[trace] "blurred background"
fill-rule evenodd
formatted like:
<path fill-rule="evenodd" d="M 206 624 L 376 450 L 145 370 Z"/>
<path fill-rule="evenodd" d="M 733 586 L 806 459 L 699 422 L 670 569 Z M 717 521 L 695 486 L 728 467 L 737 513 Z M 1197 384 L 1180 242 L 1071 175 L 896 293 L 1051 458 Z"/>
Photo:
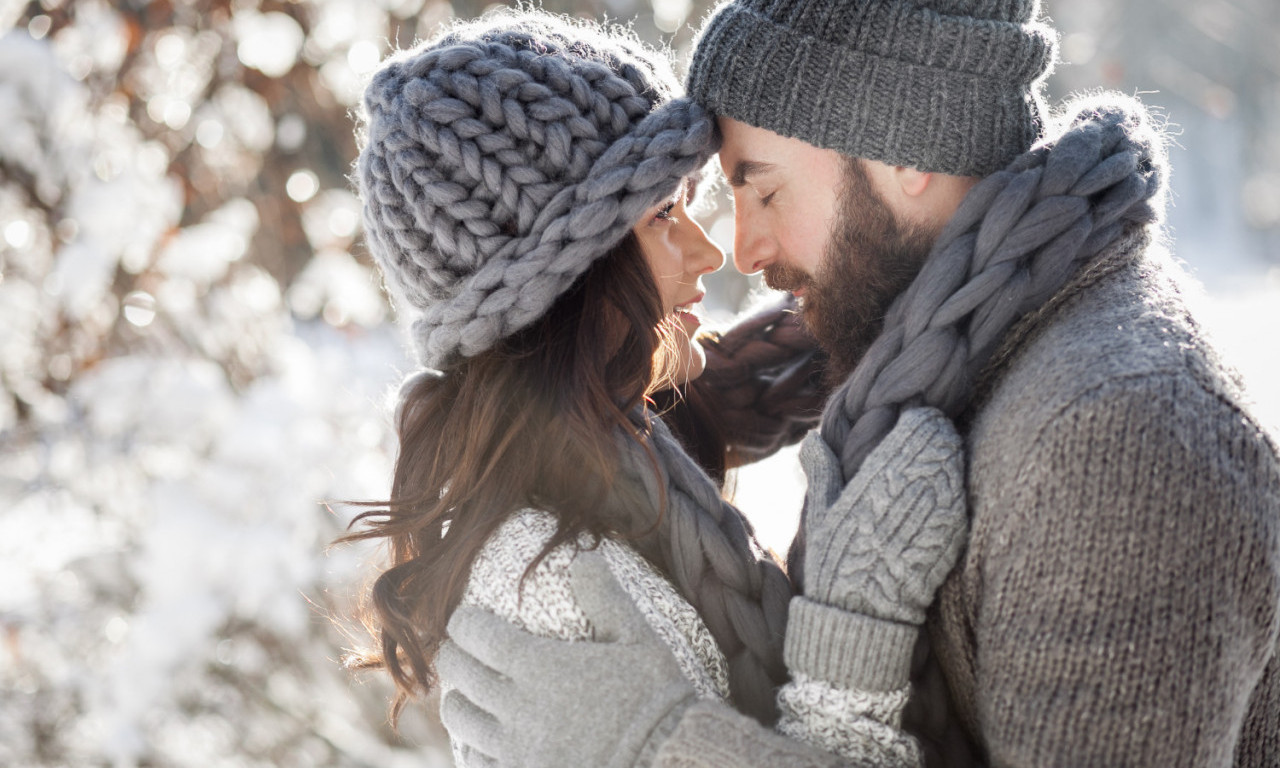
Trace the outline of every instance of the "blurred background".
<path fill-rule="evenodd" d="M 328 548 L 353 513 L 326 500 L 378 498 L 386 493 L 393 450 L 389 399 L 408 366 L 397 327 L 361 242 L 359 205 L 347 180 L 355 154 L 352 115 L 366 77 L 388 51 L 427 37 L 445 20 L 479 14 L 490 4 L 463 0 L 0 0 L 0 696 L 0 766 L 445 766 L 450 760 L 428 706 L 413 708 L 396 737 L 385 724 L 389 687 L 380 676 L 356 677 L 339 666 L 353 604 L 378 559 L 371 547 Z M 1280 422 L 1280 39 L 1280 5 L 1271 0 L 1058 0 L 1045 6 L 1062 35 L 1061 62 L 1049 85 L 1053 97 L 1101 86 L 1137 94 L 1163 113 L 1176 137 L 1169 228 L 1176 252 L 1205 287 L 1196 300 L 1212 333 L 1249 382 L 1265 420 Z M 683 61 L 709 0 L 544 0 L 547 9 L 621 21 Z M 767 544 L 783 551 L 794 529 L 800 494 L 793 453 L 786 452 L 738 475 L 737 496 Z M 728 268 L 712 281 L 712 317 L 725 322 L 761 289 Z M 723 205 L 702 222 L 728 250 L 733 228 Z"/>

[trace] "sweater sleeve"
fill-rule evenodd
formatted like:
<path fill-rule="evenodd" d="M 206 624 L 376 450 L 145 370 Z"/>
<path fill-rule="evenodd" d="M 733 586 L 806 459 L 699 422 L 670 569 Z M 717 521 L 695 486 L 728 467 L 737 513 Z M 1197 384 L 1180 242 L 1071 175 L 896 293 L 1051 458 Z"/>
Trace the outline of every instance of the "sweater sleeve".
<path fill-rule="evenodd" d="M 923 756 L 914 738 L 902 728 L 902 714 L 908 699 L 910 662 L 919 628 L 846 611 L 797 596 L 792 599 L 783 657 L 793 678 L 778 691 L 779 715 L 778 732 L 844 757 L 852 765 L 905 768 L 923 765 Z"/>
<path fill-rule="evenodd" d="M 793 598 L 784 656 L 793 678 L 778 691 L 780 717 L 775 734 L 726 706 L 692 706 L 664 740 L 653 765 L 663 767 L 729 768 L 735 766 L 864 766 L 868 768 L 915 768 L 923 764 L 923 756 L 915 740 L 902 729 L 902 713 L 908 698 L 909 663 L 917 628 L 878 620 L 812 602 L 802 598 Z"/>
<path fill-rule="evenodd" d="M 920 766 L 922 758 L 913 740 L 900 729 L 901 712 L 906 699 L 906 690 L 887 692 L 853 691 L 800 675 L 778 693 L 782 716 L 776 733 L 722 702 L 702 700 L 686 709 L 659 745 L 649 766 L 656 768 L 772 768 L 777 765 L 792 768 L 880 768 Z"/>
<path fill-rule="evenodd" d="M 1110 382 L 1080 396 L 1047 422 L 1031 444 L 1005 457 L 1017 467 L 999 487 L 983 489 L 991 513 L 1000 515 L 981 562 L 982 597 L 974 615 L 976 718 L 993 766 L 1143 765 L 1229 766 L 1252 694 L 1276 646 L 1280 592 L 1280 485 L 1274 448 L 1264 434 L 1236 408 L 1188 379 L 1156 375 L 1145 381 Z"/>

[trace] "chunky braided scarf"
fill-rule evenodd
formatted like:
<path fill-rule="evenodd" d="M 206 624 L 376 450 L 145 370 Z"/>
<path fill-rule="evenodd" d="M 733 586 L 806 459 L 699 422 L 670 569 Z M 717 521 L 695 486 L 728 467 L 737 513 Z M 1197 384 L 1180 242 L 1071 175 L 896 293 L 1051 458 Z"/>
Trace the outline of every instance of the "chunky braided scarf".
<path fill-rule="evenodd" d="M 1043 305 L 1082 267 L 1119 240 L 1126 229 L 1158 221 L 1165 171 L 1162 140 L 1145 110 L 1138 102 L 1113 94 L 1079 103 L 1072 109 L 1075 118 L 1057 139 L 1045 141 L 973 187 L 941 234 L 915 281 L 889 308 L 882 331 L 847 380 L 834 393 L 823 414 L 820 433 L 840 459 L 846 483 L 855 475 L 867 455 L 892 430 L 904 408 L 932 405 L 954 419 L 968 405 L 976 377 L 991 358 L 1004 335 L 1019 318 Z M 788 557 L 793 582 L 803 584 L 804 518 Z"/>
<path fill-rule="evenodd" d="M 649 425 L 642 444 L 629 437 L 619 441 L 625 487 L 642 489 L 643 502 L 626 501 L 608 505 L 616 529 L 633 534 L 624 539 L 666 572 L 681 595 L 693 605 L 726 657 L 733 700 L 740 709 L 767 724 L 776 720 L 775 690 L 788 678 L 781 653 L 792 586 L 783 570 L 756 542 L 750 524 L 736 508 L 722 498 L 719 488 L 691 458 L 661 420 L 643 412 L 635 415 L 636 422 Z M 654 509 L 664 509 L 656 522 L 651 515 Z M 646 445 L 658 466 L 657 475 Z"/>

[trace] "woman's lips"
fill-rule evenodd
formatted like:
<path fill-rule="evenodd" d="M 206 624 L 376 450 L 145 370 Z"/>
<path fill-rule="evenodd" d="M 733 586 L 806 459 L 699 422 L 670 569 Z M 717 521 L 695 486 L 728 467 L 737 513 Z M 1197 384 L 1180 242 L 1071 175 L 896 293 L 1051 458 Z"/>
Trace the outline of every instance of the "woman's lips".
<path fill-rule="evenodd" d="M 692 336 L 701 325 L 701 320 L 697 316 L 690 312 L 678 312 L 674 314 L 678 319 L 678 321 L 685 330 L 688 335 Z"/>
<path fill-rule="evenodd" d="M 701 325 L 701 320 L 696 313 L 696 308 L 705 296 L 705 293 L 700 293 L 690 300 L 674 307 L 674 313 L 682 325 L 690 335 Z"/>

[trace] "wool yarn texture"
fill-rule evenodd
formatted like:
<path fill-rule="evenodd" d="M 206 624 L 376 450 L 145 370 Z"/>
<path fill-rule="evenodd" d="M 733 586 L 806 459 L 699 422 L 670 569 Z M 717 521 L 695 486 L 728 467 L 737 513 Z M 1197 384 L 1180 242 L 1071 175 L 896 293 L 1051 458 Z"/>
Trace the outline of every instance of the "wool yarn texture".
<path fill-rule="evenodd" d="M 640 412 L 632 417 L 644 430 L 642 444 L 630 436 L 620 437 L 619 444 L 626 491 L 639 491 L 639 504 L 635 498 L 608 505 L 614 527 L 624 533 L 624 539 L 667 574 L 680 594 L 694 606 L 726 658 L 733 701 L 740 710 L 769 725 L 777 719 L 776 689 L 789 679 L 781 656 L 792 585 L 781 566 L 759 546 L 747 518 L 723 497 L 720 489 L 691 458 L 661 420 Z M 653 510 L 663 510 L 655 521 Z"/>
<path fill-rule="evenodd" d="M 700 339 L 708 362 L 703 374 L 688 385 L 703 392 L 716 403 L 717 426 L 737 460 L 744 463 L 765 458 L 785 446 L 798 441 L 816 425 L 829 392 L 822 377 L 827 357 L 804 327 L 795 298 L 789 294 L 783 300 L 758 309 L 722 334 L 708 334 Z"/>
<path fill-rule="evenodd" d="M 1057 34 L 1040 20 L 1040 0 L 735 0 L 722 4 L 701 30 L 688 78 L 688 94 L 715 113 L 850 156 L 956 175 L 985 175 L 999 170 L 1025 151 L 1042 135 L 1047 113 L 1042 94 L 1043 82 L 1053 68 Z"/>
<path fill-rule="evenodd" d="M 975 379 L 991 358 L 1002 338 L 1018 319 L 1043 305 L 1080 270 L 1132 227 L 1157 222 L 1162 216 L 1166 162 L 1162 137 L 1141 103 L 1116 94 L 1094 97 L 1071 106 L 1069 121 L 1059 137 L 1044 141 L 973 187 L 943 230 L 913 283 L 890 307 L 881 332 L 845 382 L 836 389 L 825 408 L 820 427 L 821 435 L 838 457 L 847 483 L 874 447 L 892 430 L 904 408 L 931 405 L 953 419 L 969 405 Z M 787 557 L 793 582 L 803 584 L 804 521 Z"/>
<path fill-rule="evenodd" d="M 457 25 L 436 41 L 390 58 L 375 74 L 363 97 L 364 136 L 356 171 L 368 245 L 402 311 L 412 318 L 411 337 L 420 364 L 443 370 L 459 358 L 475 355 L 542 316 L 588 267 L 622 239 L 647 210 L 677 191 L 685 177 L 703 167 L 718 146 L 715 124 L 702 107 L 686 99 L 670 99 L 677 89 L 667 64 L 631 41 L 543 13 L 490 14 L 477 22 Z"/>

